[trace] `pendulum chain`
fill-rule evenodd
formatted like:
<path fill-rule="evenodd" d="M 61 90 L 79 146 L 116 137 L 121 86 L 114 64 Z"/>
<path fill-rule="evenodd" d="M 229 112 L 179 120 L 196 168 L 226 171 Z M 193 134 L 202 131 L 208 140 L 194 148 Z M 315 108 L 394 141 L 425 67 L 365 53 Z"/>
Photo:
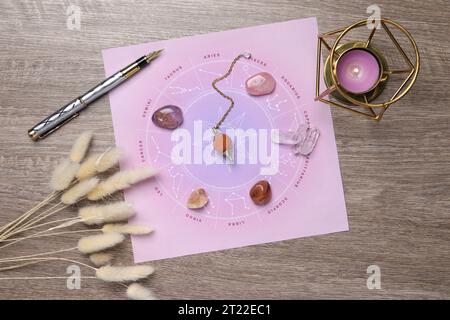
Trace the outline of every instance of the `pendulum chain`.
<path fill-rule="evenodd" d="M 214 89 L 216 91 L 224 98 L 230 101 L 230 105 L 226 111 L 217 123 L 213 128 L 214 129 L 219 130 L 220 126 L 222 125 L 226 118 L 234 107 L 234 100 L 230 97 L 217 88 L 216 84 L 220 81 L 228 77 L 231 73 L 235 65 L 239 59 L 244 57 L 244 58 L 248 59 L 252 56 L 248 53 L 244 53 L 237 56 L 232 62 L 227 72 L 222 76 L 216 79 L 212 82 L 212 86 Z"/>

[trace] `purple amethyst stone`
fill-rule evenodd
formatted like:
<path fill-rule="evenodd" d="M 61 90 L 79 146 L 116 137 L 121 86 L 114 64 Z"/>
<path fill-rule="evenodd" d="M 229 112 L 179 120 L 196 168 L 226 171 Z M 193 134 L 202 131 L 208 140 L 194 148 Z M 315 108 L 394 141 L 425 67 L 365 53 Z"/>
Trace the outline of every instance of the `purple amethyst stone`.
<path fill-rule="evenodd" d="M 173 130 L 180 126 L 183 122 L 183 115 L 182 111 L 179 107 L 172 105 L 167 105 L 158 109 L 153 113 L 152 117 L 152 121 L 156 126 L 167 129 Z"/>

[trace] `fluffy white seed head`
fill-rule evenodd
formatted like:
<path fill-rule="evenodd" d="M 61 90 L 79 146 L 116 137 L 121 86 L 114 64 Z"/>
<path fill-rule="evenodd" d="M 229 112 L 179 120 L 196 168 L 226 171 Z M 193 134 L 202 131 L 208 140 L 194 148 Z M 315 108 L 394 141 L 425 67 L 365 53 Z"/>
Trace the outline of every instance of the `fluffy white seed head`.
<path fill-rule="evenodd" d="M 127 289 L 127 295 L 129 299 L 136 300 L 157 300 L 157 299 L 150 290 L 137 283 L 132 283 Z"/>
<path fill-rule="evenodd" d="M 152 228 L 148 226 L 142 225 L 118 224 L 107 224 L 103 226 L 102 231 L 103 233 L 115 232 L 123 234 L 138 235 L 144 235 L 148 234 L 152 232 Z"/>
<path fill-rule="evenodd" d="M 127 220 L 134 215 L 134 211 L 131 205 L 126 202 L 122 201 L 104 205 L 90 206 L 79 209 L 79 216 L 84 223 L 88 225 L 97 225 L 106 223 L 127 221 Z"/>
<path fill-rule="evenodd" d="M 94 253 L 89 256 L 90 261 L 96 266 L 99 267 L 99 266 L 103 266 L 110 263 L 111 262 L 113 257 L 112 254 L 103 252 L 96 252 L 98 253 Z"/>
<path fill-rule="evenodd" d="M 95 164 L 97 160 L 99 155 L 95 154 L 96 155 L 89 156 L 86 160 L 82 162 L 76 176 L 79 180 L 83 180 L 93 176 L 97 173 L 96 172 Z"/>
<path fill-rule="evenodd" d="M 111 282 L 118 282 L 135 281 L 146 278 L 154 272 L 154 268 L 150 266 L 146 265 L 137 265 L 133 266 L 120 267 L 112 266 L 104 266 L 97 269 L 96 273 L 96 277 L 104 281 Z"/>
<path fill-rule="evenodd" d="M 118 164 L 121 155 L 120 151 L 116 148 L 111 148 L 104 152 L 100 154 L 96 154 L 89 157 L 82 163 L 76 175 L 78 179 L 82 180 L 93 176 L 97 173 L 105 172 L 106 171 Z"/>
<path fill-rule="evenodd" d="M 148 167 L 138 168 L 138 169 L 122 171 L 118 172 L 104 181 L 100 182 L 97 187 L 88 194 L 88 199 L 93 201 L 101 199 L 116 192 L 127 188 L 134 184 L 153 176 L 156 174 L 156 170 L 152 168 Z"/>
<path fill-rule="evenodd" d="M 80 163 L 83 160 L 91 142 L 93 136 L 92 132 L 88 131 L 84 132 L 76 139 L 69 156 L 70 160 L 76 163 Z"/>
<path fill-rule="evenodd" d="M 65 204 L 71 205 L 77 202 L 82 198 L 85 196 L 96 187 L 100 179 L 96 178 L 90 178 L 90 179 L 82 181 L 78 183 L 74 186 L 65 192 L 63 194 L 61 197 L 61 201 Z"/>
<path fill-rule="evenodd" d="M 79 164 L 73 162 L 68 159 L 64 159 L 56 166 L 53 172 L 51 177 L 50 184 L 51 188 L 55 191 L 60 191 L 64 190 L 69 187 L 69 186 L 75 177 L 77 172 L 79 169 Z"/>
<path fill-rule="evenodd" d="M 105 233 L 107 234 L 102 234 L 90 236 L 86 236 L 80 239 L 78 243 L 78 247 L 79 251 L 85 254 L 89 254 L 97 252 L 102 251 L 115 246 L 124 241 L 124 235 L 117 233 Z"/>
<path fill-rule="evenodd" d="M 120 160 L 121 154 L 120 150 L 117 148 L 110 148 L 102 154 L 101 154 L 97 160 L 96 165 L 96 170 L 101 173 L 106 171 L 118 164 L 119 160 Z"/>

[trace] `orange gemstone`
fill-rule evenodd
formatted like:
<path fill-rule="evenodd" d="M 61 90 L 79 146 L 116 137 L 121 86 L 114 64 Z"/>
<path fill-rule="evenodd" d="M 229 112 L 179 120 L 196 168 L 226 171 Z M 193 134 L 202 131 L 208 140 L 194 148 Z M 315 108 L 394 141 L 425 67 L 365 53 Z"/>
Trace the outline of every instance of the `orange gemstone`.
<path fill-rule="evenodd" d="M 271 189 L 269 182 L 265 180 L 258 181 L 251 189 L 249 193 L 249 194 L 253 202 L 257 205 L 263 205 L 269 202 L 271 199 L 272 194 Z"/>
<path fill-rule="evenodd" d="M 232 142 L 230 138 L 225 134 L 221 133 L 217 133 L 214 138 L 214 142 L 213 143 L 214 149 L 222 154 L 231 149 L 232 145 Z"/>

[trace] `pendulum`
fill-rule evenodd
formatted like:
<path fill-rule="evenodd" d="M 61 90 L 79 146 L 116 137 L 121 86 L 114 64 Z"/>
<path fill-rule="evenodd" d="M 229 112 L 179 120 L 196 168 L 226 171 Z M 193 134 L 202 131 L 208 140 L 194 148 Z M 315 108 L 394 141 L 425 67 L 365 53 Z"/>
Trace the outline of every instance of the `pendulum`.
<path fill-rule="evenodd" d="M 213 142 L 213 146 L 216 151 L 227 159 L 231 164 L 233 161 L 233 146 L 231 138 L 220 130 L 221 125 L 222 125 L 226 118 L 234 107 L 234 101 L 231 97 L 227 95 L 217 88 L 216 84 L 220 81 L 228 77 L 231 73 L 235 65 L 239 59 L 243 58 L 250 59 L 252 54 L 248 53 L 244 53 L 237 56 L 232 62 L 227 72 L 222 76 L 216 79 L 212 82 L 212 86 L 214 90 L 218 92 L 221 96 L 229 101 L 230 105 L 226 111 L 216 124 L 212 129 L 214 134 Z"/>
<path fill-rule="evenodd" d="M 229 151 L 232 150 L 232 142 L 229 136 L 218 131 L 217 132 L 214 138 L 213 145 L 214 149 L 221 154 L 224 154 Z"/>

